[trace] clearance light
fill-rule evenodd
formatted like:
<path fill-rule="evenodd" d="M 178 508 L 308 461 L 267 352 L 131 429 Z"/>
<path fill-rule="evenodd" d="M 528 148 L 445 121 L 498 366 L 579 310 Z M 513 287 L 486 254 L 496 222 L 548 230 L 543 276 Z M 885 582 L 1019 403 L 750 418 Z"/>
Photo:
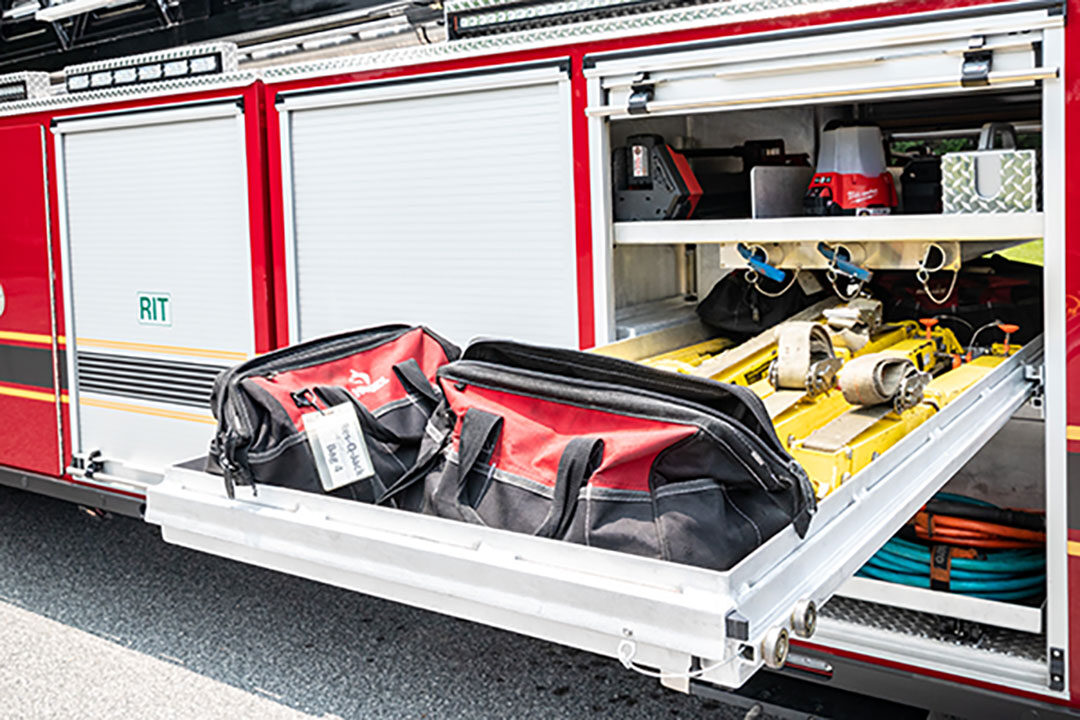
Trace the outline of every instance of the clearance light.
<path fill-rule="evenodd" d="M 188 74 L 190 71 L 190 67 L 188 61 L 186 60 L 181 60 L 168 62 L 163 65 L 163 72 L 165 77 L 172 78 L 179 77 Z"/>
<path fill-rule="evenodd" d="M 236 46 L 230 43 L 216 43 L 211 45 L 196 46 L 168 52 L 154 53 L 115 60 L 69 67 L 64 69 L 67 91 L 73 93 L 120 86 L 127 86 L 236 71 Z"/>

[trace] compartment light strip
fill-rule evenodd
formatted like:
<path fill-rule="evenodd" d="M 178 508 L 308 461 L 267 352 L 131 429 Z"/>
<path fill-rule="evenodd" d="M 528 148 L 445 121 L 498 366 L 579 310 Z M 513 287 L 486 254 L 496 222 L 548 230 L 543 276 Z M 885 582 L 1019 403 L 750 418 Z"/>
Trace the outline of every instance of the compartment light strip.
<path fill-rule="evenodd" d="M 225 73 L 236 70 L 236 47 L 228 42 L 215 45 L 194 47 L 173 52 L 134 56 L 104 63 L 95 63 L 65 68 L 66 90 L 71 93 L 86 92 L 106 88 L 139 85 L 183 78 Z"/>

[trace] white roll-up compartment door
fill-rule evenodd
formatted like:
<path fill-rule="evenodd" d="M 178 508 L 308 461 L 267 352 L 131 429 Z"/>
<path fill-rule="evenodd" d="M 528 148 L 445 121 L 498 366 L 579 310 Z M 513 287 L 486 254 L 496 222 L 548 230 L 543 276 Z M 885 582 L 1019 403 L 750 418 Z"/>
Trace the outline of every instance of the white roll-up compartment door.
<path fill-rule="evenodd" d="M 236 101 L 75 119 L 56 124 L 66 292 L 65 309 L 74 440 L 77 457 L 99 451 L 112 472 L 161 469 L 178 458 L 204 455 L 215 425 L 208 403 L 211 384 L 218 371 L 254 354 L 253 297 L 243 111 Z"/>
<path fill-rule="evenodd" d="M 1062 19 L 1041 10 L 820 35 L 809 29 L 802 38 L 797 31 L 778 38 L 732 38 L 678 48 L 643 49 L 588 57 L 586 75 L 599 81 L 602 91 L 586 111 L 592 116 L 619 118 L 711 112 L 771 106 L 855 102 L 961 92 L 974 92 L 994 87 L 1031 85 L 1056 75 L 1060 68 L 1043 66 L 1038 49 L 1046 28 L 1060 26 Z"/>
<path fill-rule="evenodd" d="M 283 97 L 282 129 L 291 340 L 304 340 L 343 329 L 395 322 L 422 323 L 460 344 L 479 334 L 574 347 L 578 345 L 569 80 L 565 67 L 550 66 L 371 85 Z"/>

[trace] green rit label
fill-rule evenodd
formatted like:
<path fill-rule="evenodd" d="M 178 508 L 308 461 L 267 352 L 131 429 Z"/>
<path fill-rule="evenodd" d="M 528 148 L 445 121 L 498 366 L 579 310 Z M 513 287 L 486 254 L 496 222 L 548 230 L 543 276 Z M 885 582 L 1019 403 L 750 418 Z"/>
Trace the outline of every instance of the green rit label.
<path fill-rule="evenodd" d="M 139 292 L 138 297 L 138 323 L 145 325 L 171 326 L 172 322 L 171 296 L 167 293 L 153 293 Z"/>

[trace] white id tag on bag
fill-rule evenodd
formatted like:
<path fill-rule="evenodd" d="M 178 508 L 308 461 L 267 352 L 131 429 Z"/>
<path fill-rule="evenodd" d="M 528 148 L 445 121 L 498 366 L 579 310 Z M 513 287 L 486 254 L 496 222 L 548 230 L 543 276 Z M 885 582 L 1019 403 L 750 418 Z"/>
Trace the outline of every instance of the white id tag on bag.
<path fill-rule="evenodd" d="M 350 403 L 333 406 L 321 412 L 311 412 L 303 416 L 304 426 L 316 464 L 319 477 L 324 490 L 329 492 L 374 475 L 374 470 L 355 409 Z"/>

